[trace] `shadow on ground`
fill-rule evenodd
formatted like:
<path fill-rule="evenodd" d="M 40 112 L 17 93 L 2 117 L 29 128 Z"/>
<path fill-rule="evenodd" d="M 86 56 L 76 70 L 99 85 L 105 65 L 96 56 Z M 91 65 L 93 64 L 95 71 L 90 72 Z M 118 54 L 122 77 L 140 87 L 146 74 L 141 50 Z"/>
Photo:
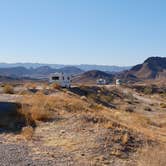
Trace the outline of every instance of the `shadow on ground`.
<path fill-rule="evenodd" d="M 21 131 L 22 127 L 23 127 L 27 125 L 27 121 L 24 115 L 22 115 L 19 111 L 20 107 L 21 109 L 21 104 L 12 102 L 0 102 L 0 133 L 7 132 L 12 132 L 17 133 Z"/>

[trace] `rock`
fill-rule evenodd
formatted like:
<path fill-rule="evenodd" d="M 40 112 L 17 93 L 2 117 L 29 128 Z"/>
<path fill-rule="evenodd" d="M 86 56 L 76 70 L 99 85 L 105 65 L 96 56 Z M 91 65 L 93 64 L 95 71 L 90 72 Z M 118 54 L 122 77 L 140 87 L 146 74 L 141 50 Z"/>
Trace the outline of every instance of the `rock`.
<path fill-rule="evenodd" d="M 81 96 L 80 99 L 86 101 L 87 101 L 87 97 L 85 96 Z"/>

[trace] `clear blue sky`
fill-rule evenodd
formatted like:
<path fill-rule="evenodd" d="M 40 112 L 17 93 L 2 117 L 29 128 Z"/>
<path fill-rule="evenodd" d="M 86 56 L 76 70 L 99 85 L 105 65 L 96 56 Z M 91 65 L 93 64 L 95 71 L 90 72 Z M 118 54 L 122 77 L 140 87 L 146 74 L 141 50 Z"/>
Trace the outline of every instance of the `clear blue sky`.
<path fill-rule="evenodd" d="M 140 63 L 150 56 L 166 56 L 166 0 L 0 0 L 0 62 L 36 62 L 49 63 L 72 64 L 96 64 L 119 65 L 132 65 Z"/>

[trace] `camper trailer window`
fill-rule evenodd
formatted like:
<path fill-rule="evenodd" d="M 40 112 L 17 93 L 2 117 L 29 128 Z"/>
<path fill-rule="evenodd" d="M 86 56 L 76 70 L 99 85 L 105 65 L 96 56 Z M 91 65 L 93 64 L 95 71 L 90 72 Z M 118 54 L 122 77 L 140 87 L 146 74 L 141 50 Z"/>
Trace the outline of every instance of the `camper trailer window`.
<path fill-rule="evenodd" d="M 52 77 L 52 80 L 59 80 L 59 77 Z"/>

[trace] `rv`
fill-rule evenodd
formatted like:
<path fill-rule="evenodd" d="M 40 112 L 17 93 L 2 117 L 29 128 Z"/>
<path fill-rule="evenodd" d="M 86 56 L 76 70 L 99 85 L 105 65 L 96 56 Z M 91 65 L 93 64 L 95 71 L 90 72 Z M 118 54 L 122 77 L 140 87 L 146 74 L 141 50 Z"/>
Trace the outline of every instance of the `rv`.
<path fill-rule="evenodd" d="M 71 76 L 68 75 L 62 72 L 63 73 L 55 73 L 50 75 L 50 80 L 49 78 L 50 83 L 55 83 L 61 86 L 62 87 L 66 88 L 70 88 L 71 84 Z"/>
<path fill-rule="evenodd" d="M 121 85 L 121 83 L 122 83 L 120 79 L 116 79 L 116 85 Z"/>
<path fill-rule="evenodd" d="M 98 78 L 96 82 L 97 84 L 98 85 L 106 85 L 106 83 L 107 83 L 105 79 L 101 78 L 99 80 Z"/>

